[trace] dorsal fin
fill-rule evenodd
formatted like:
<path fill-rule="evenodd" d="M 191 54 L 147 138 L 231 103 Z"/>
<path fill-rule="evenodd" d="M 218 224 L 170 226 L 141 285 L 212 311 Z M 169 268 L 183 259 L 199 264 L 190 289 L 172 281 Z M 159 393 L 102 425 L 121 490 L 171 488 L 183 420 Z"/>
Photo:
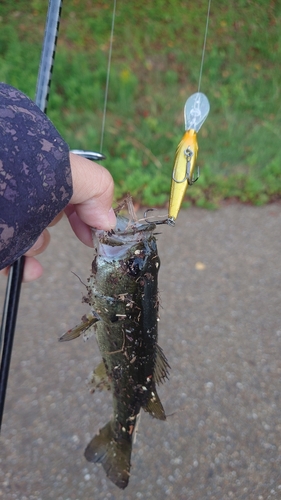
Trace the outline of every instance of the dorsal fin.
<path fill-rule="evenodd" d="M 154 381 L 158 384 L 161 382 L 164 382 L 164 378 L 168 378 L 170 366 L 164 353 L 160 346 L 156 343 L 156 358 L 153 377 Z"/>

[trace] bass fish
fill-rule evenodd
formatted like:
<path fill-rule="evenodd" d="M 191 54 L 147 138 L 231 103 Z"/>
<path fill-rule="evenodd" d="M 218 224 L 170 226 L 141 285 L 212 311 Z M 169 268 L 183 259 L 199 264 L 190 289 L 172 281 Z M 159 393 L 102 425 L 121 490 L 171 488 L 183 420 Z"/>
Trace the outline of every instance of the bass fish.
<path fill-rule="evenodd" d="M 102 357 L 102 362 L 93 373 L 92 380 L 95 387 L 105 386 L 111 389 L 113 400 L 113 417 L 90 442 L 85 451 L 85 456 L 88 461 L 102 464 L 109 479 L 119 488 L 124 489 L 128 484 L 130 473 L 132 445 L 137 418 L 142 408 L 151 415 L 160 420 L 166 420 L 165 412 L 156 390 L 156 385 L 168 377 L 169 364 L 157 341 L 158 311 L 158 293 L 157 278 L 160 265 L 154 233 L 156 227 L 154 223 L 133 221 L 118 215 L 116 228 L 112 231 L 93 230 L 94 250 L 94 259 L 92 263 L 92 272 L 87 285 L 88 295 L 84 299 L 91 307 L 90 313 L 82 319 L 82 323 L 62 336 L 61 341 L 70 340 L 81 335 L 94 326 L 97 341 Z"/>

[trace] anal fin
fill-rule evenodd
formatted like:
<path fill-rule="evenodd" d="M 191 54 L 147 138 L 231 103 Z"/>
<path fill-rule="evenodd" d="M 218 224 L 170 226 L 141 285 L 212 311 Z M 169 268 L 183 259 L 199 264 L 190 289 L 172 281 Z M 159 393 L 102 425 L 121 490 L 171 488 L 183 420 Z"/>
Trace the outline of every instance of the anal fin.
<path fill-rule="evenodd" d="M 153 386 L 150 392 L 148 401 L 146 405 L 142 408 L 147 412 L 150 413 L 151 416 L 160 420 L 166 420 L 166 416 L 165 411 L 158 395 L 156 391 L 155 384 L 153 384 Z"/>

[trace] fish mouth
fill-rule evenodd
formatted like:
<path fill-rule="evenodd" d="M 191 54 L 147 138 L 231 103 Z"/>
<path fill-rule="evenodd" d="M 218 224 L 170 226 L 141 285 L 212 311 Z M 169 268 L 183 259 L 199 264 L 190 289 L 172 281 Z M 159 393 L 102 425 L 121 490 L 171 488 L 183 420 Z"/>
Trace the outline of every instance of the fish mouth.
<path fill-rule="evenodd" d="M 156 228 L 156 224 L 151 222 L 135 221 L 129 220 L 128 218 L 121 216 L 117 216 L 117 223 L 115 229 L 110 231 L 97 230 L 92 227 L 92 234 L 94 245 L 98 255 L 111 258 L 120 258 L 134 245 L 144 240 L 146 240 L 152 235 Z"/>

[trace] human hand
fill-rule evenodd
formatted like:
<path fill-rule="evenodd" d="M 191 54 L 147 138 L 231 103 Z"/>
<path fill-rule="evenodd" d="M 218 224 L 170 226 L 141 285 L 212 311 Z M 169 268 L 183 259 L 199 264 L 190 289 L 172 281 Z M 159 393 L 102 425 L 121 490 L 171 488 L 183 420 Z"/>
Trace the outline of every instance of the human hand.
<path fill-rule="evenodd" d="M 112 206 L 114 185 L 113 180 L 110 174 L 105 168 L 100 165 L 70 152 L 70 160 L 72 175 L 73 191 L 73 195 L 65 210 L 58 215 L 49 226 L 55 225 L 61 218 L 65 211 L 74 232 L 81 241 L 88 246 L 93 246 L 90 226 L 100 229 L 109 230 L 115 227 L 116 219 Z M 25 261 L 23 277 L 23 282 L 29 282 L 37 279 L 43 274 L 43 269 L 41 265 L 34 257 L 44 251 L 48 246 L 50 239 L 49 231 L 46 228 L 41 234 L 35 244 L 25 253 Z M 4 274 L 8 274 L 10 268 L 5 268 L 0 273 Z"/>

